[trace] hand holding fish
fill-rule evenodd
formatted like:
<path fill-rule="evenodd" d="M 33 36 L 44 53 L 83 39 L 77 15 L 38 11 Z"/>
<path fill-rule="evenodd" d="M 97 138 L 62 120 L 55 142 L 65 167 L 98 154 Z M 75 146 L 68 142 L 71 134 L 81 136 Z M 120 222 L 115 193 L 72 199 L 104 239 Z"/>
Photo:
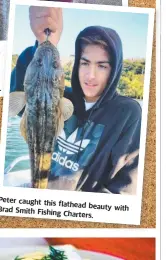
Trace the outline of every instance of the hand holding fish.
<path fill-rule="evenodd" d="M 60 8 L 47 7 L 43 7 L 31 6 L 29 9 L 29 14 L 30 24 L 31 28 L 37 39 L 40 44 L 46 40 L 46 35 L 44 31 L 47 28 L 49 28 L 51 32 L 50 36 L 49 37 L 49 41 L 55 46 L 57 46 L 58 42 L 59 42 L 60 38 L 63 28 L 63 20 L 62 9 Z"/>

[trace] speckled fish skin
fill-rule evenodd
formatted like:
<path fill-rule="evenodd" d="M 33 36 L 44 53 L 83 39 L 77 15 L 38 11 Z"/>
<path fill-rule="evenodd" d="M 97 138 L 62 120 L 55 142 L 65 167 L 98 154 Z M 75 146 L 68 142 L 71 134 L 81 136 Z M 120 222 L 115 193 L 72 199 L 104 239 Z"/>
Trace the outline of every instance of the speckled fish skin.
<path fill-rule="evenodd" d="M 57 132 L 58 113 L 59 113 L 58 107 L 60 99 L 63 95 L 64 90 L 63 77 L 63 71 L 60 64 L 59 53 L 57 49 L 48 41 L 46 41 L 39 46 L 35 54 L 33 59 L 29 65 L 27 69 L 24 82 L 24 86 L 26 101 L 25 117 L 26 123 L 26 135 L 29 148 L 31 165 L 32 187 L 37 188 L 47 188 L 48 178 L 50 172 L 51 160 L 54 144 Z"/>
<path fill-rule="evenodd" d="M 8 40 L 7 39 L 8 24 L 9 8 L 10 4 L 10 0 L 0 0 L 0 41 Z"/>

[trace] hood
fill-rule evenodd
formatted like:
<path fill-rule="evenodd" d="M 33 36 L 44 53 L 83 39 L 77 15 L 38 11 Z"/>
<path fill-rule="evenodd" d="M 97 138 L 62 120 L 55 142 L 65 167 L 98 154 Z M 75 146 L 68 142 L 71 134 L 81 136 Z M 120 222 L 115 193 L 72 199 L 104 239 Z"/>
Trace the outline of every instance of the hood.
<path fill-rule="evenodd" d="M 73 100 L 77 117 L 81 119 L 85 117 L 85 109 L 84 98 L 83 100 L 84 95 L 79 82 L 78 74 L 79 62 L 81 53 L 80 38 L 82 37 L 96 35 L 100 35 L 107 44 L 109 48 L 111 56 L 113 59 L 112 70 L 108 82 L 107 86 L 98 100 L 95 104 L 93 108 L 93 110 L 98 108 L 105 102 L 112 99 L 117 92 L 116 91 L 117 85 L 121 75 L 123 63 L 123 58 L 122 43 L 120 38 L 116 31 L 112 29 L 100 26 L 90 26 L 81 31 L 77 37 L 75 44 L 75 60 L 73 68 L 71 83 L 73 92 Z"/>

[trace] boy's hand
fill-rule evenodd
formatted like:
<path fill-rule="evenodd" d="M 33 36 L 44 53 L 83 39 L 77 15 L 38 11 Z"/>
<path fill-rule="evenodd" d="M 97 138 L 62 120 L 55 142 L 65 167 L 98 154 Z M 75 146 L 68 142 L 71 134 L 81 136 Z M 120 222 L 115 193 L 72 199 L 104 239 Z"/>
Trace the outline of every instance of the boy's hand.
<path fill-rule="evenodd" d="M 60 38 L 63 28 L 63 21 L 62 10 L 61 8 L 47 7 L 39 7 L 31 6 L 29 9 L 29 14 L 30 24 L 31 28 L 37 39 L 40 44 L 46 40 L 46 35 L 44 31 L 47 27 L 48 28 L 51 30 L 51 33 L 49 37 L 49 41 L 56 46 L 57 46 L 58 42 L 59 42 Z"/>

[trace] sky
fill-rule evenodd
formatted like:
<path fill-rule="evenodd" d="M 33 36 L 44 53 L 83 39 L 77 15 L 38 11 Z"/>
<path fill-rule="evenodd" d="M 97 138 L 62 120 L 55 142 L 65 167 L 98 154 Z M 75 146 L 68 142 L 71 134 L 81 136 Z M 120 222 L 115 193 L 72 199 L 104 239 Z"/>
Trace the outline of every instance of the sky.
<path fill-rule="evenodd" d="M 145 58 L 146 56 L 147 30 L 148 32 L 148 14 L 125 12 L 106 11 L 88 10 L 74 9 L 63 8 L 63 16 L 64 26 L 63 31 L 58 47 L 61 57 L 68 57 L 74 54 L 75 40 L 80 31 L 86 27 L 92 25 L 99 25 L 112 28 L 117 31 L 117 32 L 121 38 L 123 46 L 124 59 L 139 58 Z M 35 37 L 30 27 L 29 20 L 29 6 L 25 6 L 17 5 L 15 15 L 14 35 L 13 50 L 13 54 L 19 54 L 26 48 L 35 44 Z"/>

